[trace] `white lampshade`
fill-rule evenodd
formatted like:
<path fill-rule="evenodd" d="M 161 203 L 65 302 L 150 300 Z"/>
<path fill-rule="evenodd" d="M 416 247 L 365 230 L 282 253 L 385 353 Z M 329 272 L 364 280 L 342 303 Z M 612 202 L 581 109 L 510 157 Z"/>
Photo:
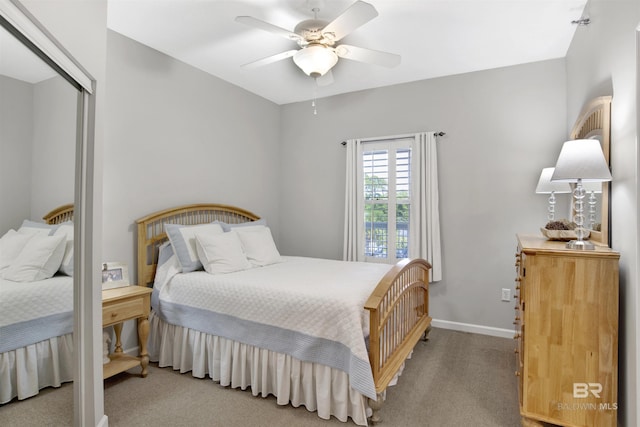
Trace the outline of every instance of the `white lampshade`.
<path fill-rule="evenodd" d="M 312 77 L 319 77 L 327 73 L 338 61 L 338 57 L 334 50 L 321 45 L 313 45 L 313 44 L 296 52 L 293 58 L 296 65 L 303 70 L 304 73 Z"/>
<path fill-rule="evenodd" d="M 579 179 L 583 182 L 596 181 L 610 181 L 612 178 L 608 167 L 599 141 L 595 139 L 583 139 L 579 140 L 571 140 L 564 143 L 557 161 L 551 181 L 578 182 Z"/>
<path fill-rule="evenodd" d="M 552 182 L 551 178 L 555 168 L 549 167 L 542 170 L 535 192 L 538 194 L 549 194 L 553 192 L 557 194 L 562 193 L 569 193 L 572 191 L 569 183 L 567 182 L 558 181 Z"/>

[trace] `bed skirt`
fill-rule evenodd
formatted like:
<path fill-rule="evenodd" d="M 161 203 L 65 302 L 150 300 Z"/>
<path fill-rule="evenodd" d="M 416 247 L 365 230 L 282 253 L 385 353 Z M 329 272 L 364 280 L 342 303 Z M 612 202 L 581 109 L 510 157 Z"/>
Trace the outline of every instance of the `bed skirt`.
<path fill-rule="evenodd" d="M 158 362 L 160 367 L 170 367 L 183 373 L 191 371 L 192 376 L 199 378 L 209 377 L 222 385 L 244 390 L 250 388 L 253 395 L 265 397 L 274 395 L 279 405 L 305 406 L 308 411 L 316 411 L 320 418 L 328 419 L 332 416 L 345 423 L 349 417 L 357 424 L 366 426 L 368 409 L 367 398 L 350 387 L 348 375 L 344 372 L 320 364 L 302 361 L 288 355 L 267 350 L 220 337 L 169 324 L 163 321 L 152 311 L 150 318 L 150 332 L 148 350 L 151 361 Z"/>
<path fill-rule="evenodd" d="M 0 404 L 7 403 L 16 397 L 20 400 L 28 398 L 38 394 L 40 389 L 47 387 L 60 387 L 62 383 L 73 381 L 73 334 L 70 333 L 62 336 L 56 337 L 0 354 Z"/>

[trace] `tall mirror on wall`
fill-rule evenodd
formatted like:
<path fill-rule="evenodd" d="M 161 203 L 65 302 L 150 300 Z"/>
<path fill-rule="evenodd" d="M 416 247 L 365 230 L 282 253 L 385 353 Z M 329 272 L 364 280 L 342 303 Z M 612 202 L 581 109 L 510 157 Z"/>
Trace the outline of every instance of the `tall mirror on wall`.
<path fill-rule="evenodd" d="M 0 405 L 20 406 L 20 401 L 38 394 L 43 388 L 58 387 L 75 380 L 73 398 L 70 392 L 68 421 L 77 420 L 77 390 L 83 380 L 79 372 L 83 364 L 78 355 L 84 353 L 82 340 L 78 333 L 78 325 L 84 321 L 78 313 L 78 299 L 86 268 L 86 242 L 92 232 L 86 230 L 87 152 L 93 145 L 93 80 L 78 64 L 17 1 L 0 2 L 0 200 L 0 295 Z"/>
<path fill-rule="evenodd" d="M 570 139 L 596 139 L 600 142 L 607 165 L 610 166 L 610 134 L 611 96 L 603 96 L 592 99 L 583 109 L 575 123 L 570 135 Z M 610 225 L 610 181 L 601 183 L 588 183 L 585 187 L 587 192 L 586 225 L 590 232 L 590 240 L 602 243 L 611 246 Z"/>

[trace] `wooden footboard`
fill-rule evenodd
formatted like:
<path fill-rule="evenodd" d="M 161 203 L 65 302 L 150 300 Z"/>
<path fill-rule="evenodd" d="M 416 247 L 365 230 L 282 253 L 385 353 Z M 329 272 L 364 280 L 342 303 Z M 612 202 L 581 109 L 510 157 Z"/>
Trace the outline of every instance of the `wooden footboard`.
<path fill-rule="evenodd" d="M 367 301 L 365 307 L 370 313 L 370 331 L 369 354 L 377 393 L 384 391 L 408 356 L 423 333 L 427 330 L 431 323 L 428 310 L 429 297 L 428 290 L 430 264 L 422 259 L 406 259 L 399 262 L 383 277 Z"/>

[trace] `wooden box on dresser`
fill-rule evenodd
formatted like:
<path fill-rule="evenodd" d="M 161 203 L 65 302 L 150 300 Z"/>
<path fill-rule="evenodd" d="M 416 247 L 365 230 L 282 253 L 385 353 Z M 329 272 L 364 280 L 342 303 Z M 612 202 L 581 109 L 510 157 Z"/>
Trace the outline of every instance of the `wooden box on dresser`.
<path fill-rule="evenodd" d="M 519 234 L 516 258 L 516 349 L 519 402 L 523 426 L 538 426 L 543 422 L 564 426 L 616 427 L 617 423 L 618 350 L 619 254 L 604 245 L 597 245 L 595 250 L 567 250 L 565 242 L 550 241 L 541 236 Z"/>

